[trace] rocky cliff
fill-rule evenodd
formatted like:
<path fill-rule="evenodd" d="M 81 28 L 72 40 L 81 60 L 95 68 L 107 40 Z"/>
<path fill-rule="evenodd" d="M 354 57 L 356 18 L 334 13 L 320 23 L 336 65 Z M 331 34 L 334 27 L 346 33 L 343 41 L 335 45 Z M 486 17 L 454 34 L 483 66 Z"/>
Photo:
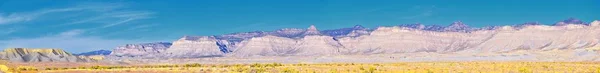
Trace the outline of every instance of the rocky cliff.
<path fill-rule="evenodd" d="M 227 49 L 223 48 L 224 47 L 217 42 L 221 41 L 217 39 L 213 36 L 203 36 L 199 37 L 191 36 L 184 36 L 184 37 L 174 42 L 172 46 L 168 49 L 166 51 L 164 56 L 171 57 L 184 57 L 188 58 L 193 57 L 208 57 L 221 56 L 226 53 L 229 52 Z"/>
<path fill-rule="evenodd" d="M 159 42 L 155 43 L 151 43 L 133 44 L 128 44 L 121 46 L 118 47 L 113 50 L 112 53 L 109 54 L 112 56 L 126 56 L 130 57 L 143 56 L 152 56 L 155 54 L 161 53 L 163 52 L 172 45 L 171 43 L 163 42 Z"/>
<path fill-rule="evenodd" d="M 81 56 L 85 56 L 100 55 L 110 55 L 112 51 L 108 50 L 97 50 L 95 51 L 86 52 L 82 53 L 76 54 L 73 55 Z"/>
<path fill-rule="evenodd" d="M 359 25 L 349 28 L 318 31 L 316 27 L 312 25 L 307 29 L 301 29 L 289 28 L 273 31 L 261 31 L 229 34 L 214 36 L 186 36 L 174 42 L 172 46 L 167 49 L 163 52 L 159 52 L 163 57 L 176 58 L 221 57 L 221 56 L 230 57 L 269 56 L 316 56 L 339 55 L 385 54 L 412 53 L 418 52 L 437 53 L 445 54 L 450 53 L 458 54 L 463 53 L 483 54 L 488 53 L 503 53 L 519 51 L 535 51 L 539 52 L 561 50 L 572 50 L 599 47 L 600 35 L 600 21 L 594 21 L 588 24 L 576 19 L 570 19 L 560 22 L 552 26 L 548 25 L 544 25 L 536 22 L 509 26 L 494 26 L 479 28 L 473 28 L 461 22 L 455 22 L 448 26 L 444 27 L 435 25 L 407 24 L 395 26 L 380 27 L 373 29 L 365 28 Z"/>
<path fill-rule="evenodd" d="M 0 59 L 7 60 L 13 62 L 89 62 L 96 61 L 83 56 L 76 56 L 64 51 L 65 50 L 59 49 L 37 49 L 19 48 L 7 48 L 9 49 L 4 49 L 4 51 L 0 52 Z"/>

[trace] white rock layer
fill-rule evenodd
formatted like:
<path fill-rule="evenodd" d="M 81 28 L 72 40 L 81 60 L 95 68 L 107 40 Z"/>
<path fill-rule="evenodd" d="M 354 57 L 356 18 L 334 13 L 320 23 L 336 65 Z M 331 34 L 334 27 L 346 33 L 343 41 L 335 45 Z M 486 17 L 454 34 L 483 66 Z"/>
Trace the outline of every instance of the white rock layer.
<path fill-rule="evenodd" d="M 7 48 L 9 49 L 4 49 L 4 51 L 0 52 L 0 59 L 3 60 L 7 60 L 13 62 L 91 62 L 96 60 L 93 60 L 84 56 L 75 56 L 61 49 L 37 49 L 17 48 Z"/>
<path fill-rule="evenodd" d="M 568 24 L 559 26 L 531 25 L 516 28 L 509 26 L 498 27 L 497 29 L 459 32 L 433 31 L 422 30 L 400 27 L 396 26 L 392 27 L 380 27 L 372 31 L 358 30 L 353 31 L 345 37 L 333 37 L 319 34 L 314 26 L 305 31 L 306 35 L 298 38 L 294 38 L 270 35 L 254 37 L 231 44 L 222 45 L 216 44 L 219 42 L 228 42 L 221 39 L 216 39 L 212 36 L 194 37 L 186 36 L 173 43 L 173 46 L 166 50 L 166 56 L 171 57 L 203 57 L 226 56 L 240 57 L 257 56 L 316 56 L 339 55 L 374 54 L 387 54 L 410 53 L 422 52 L 437 53 L 502 53 L 520 51 L 524 50 L 531 51 L 572 50 L 599 47 L 598 43 L 600 40 L 600 27 L 596 26 L 600 23 L 596 21 L 590 24 L 590 26 L 584 25 L 572 25 Z"/>
<path fill-rule="evenodd" d="M 170 48 L 165 51 L 165 56 L 170 57 L 204 57 L 221 56 L 225 54 L 225 53 L 220 50 L 218 44 L 217 46 L 217 42 L 218 40 L 211 36 L 193 37 L 190 36 L 186 36 L 182 38 L 172 43 L 174 44 L 170 47 Z"/>

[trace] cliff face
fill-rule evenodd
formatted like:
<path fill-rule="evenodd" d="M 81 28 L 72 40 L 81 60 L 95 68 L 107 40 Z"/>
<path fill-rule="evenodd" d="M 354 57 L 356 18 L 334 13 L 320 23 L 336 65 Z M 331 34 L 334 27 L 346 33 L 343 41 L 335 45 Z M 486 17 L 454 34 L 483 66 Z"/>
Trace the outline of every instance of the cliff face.
<path fill-rule="evenodd" d="M 266 36 L 264 37 L 253 38 L 249 40 L 243 41 L 237 46 L 237 50 L 232 51 L 231 56 L 243 57 L 250 56 L 304 56 L 325 55 L 335 55 L 339 54 L 339 49 L 343 47 L 332 38 L 334 37 L 326 36 L 306 36 L 301 39 L 293 39 L 281 37 L 273 36 Z"/>
<path fill-rule="evenodd" d="M 110 55 L 115 56 L 133 56 L 131 57 L 140 56 L 145 56 L 152 55 L 164 52 L 164 51 L 172 45 L 171 43 L 162 42 L 158 42 L 156 43 L 152 43 L 134 44 L 127 44 L 123 46 L 120 46 L 114 49 Z"/>
<path fill-rule="evenodd" d="M 2 52 L 0 52 L 0 59 L 8 60 L 14 62 L 91 62 L 96 60 L 92 60 L 83 56 L 75 56 L 61 49 L 36 49 L 18 48 L 10 48 L 6 49 Z"/>
<path fill-rule="evenodd" d="M 517 51 L 539 52 L 556 51 L 567 51 L 591 49 L 592 52 L 597 51 L 595 48 L 600 47 L 600 21 L 593 21 L 589 25 L 575 19 L 562 21 L 563 24 L 551 26 L 538 23 L 528 23 L 510 26 L 495 26 L 479 28 L 471 28 L 461 22 L 456 22 L 446 27 L 433 25 L 410 24 L 404 25 L 385 27 L 380 27 L 373 29 L 365 28 L 359 25 L 349 28 L 318 31 L 316 27 L 311 25 L 308 29 L 299 29 L 289 28 L 273 31 L 261 31 L 229 34 L 214 36 L 185 36 L 169 45 L 157 46 L 158 45 L 143 46 L 127 45 L 122 47 L 118 47 L 111 55 L 143 55 L 147 57 L 180 58 L 225 57 L 278 56 L 317 56 L 340 55 L 353 55 L 386 54 L 417 53 L 423 52 L 430 53 L 441 53 L 449 55 L 460 54 L 479 54 L 502 53 L 509 53 Z"/>
<path fill-rule="evenodd" d="M 219 39 L 218 41 L 215 37 L 211 36 L 196 37 L 190 36 L 186 36 L 172 43 L 174 44 L 168 49 L 167 49 L 164 56 L 169 57 L 204 57 L 221 56 L 229 51 L 227 51 L 227 50 L 218 44 Z"/>
<path fill-rule="evenodd" d="M 600 21 L 598 20 L 596 20 L 592 22 L 591 21 L 590 26 L 600 26 Z"/>
<path fill-rule="evenodd" d="M 86 52 L 82 53 L 76 54 L 73 55 L 81 56 L 85 56 L 100 55 L 109 55 L 113 52 L 109 50 L 97 50 L 95 51 Z"/>
<path fill-rule="evenodd" d="M 389 27 L 379 27 L 373 30 L 357 26 L 353 28 L 347 28 L 332 30 L 318 31 L 315 26 L 310 26 L 307 30 L 297 29 L 292 33 L 282 32 L 281 30 L 272 32 L 255 32 L 231 34 L 220 36 L 186 36 L 174 42 L 173 46 L 168 49 L 167 52 L 170 58 L 185 57 L 203 57 L 226 56 L 242 57 L 253 56 L 311 56 L 334 55 L 373 54 L 411 53 L 418 52 L 449 53 L 497 53 L 517 51 L 521 50 L 536 51 L 559 50 L 569 50 L 582 49 L 592 47 L 600 47 L 598 43 L 600 40 L 600 24 L 597 20 L 588 25 L 572 18 L 563 22 L 569 22 L 569 24 L 550 26 L 537 23 L 527 23 L 522 25 L 510 26 L 499 26 L 480 28 L 471 28 L 460 22 L 456 22 L 446 27 L 419 25 L 421 24 L 395 26 Z M 281 34 L 294 35 L 292 36 L 281 36 Z"/>
<path fill-rule="evenodd" d="M 476 34 L 470 35 L 469 33 L 453 32 L 440 32 L 432 31 L 416 30 L 408 28 L 396 27 L 380 27 L 375 30 L 369 35 L 362 36 L 354 38 L 340 38 L 339 41 L 340 44 L 344 45 L 344 49 L 341 51 L 347 54 L 372 54 L 395 53 L 423 52 L 453 52 L 458 50 L 463 49 L 467 46 L 473 45 L 489 35 L 488 33 Z"/>
<path fill-rule="evenodd" d="M 558 22 L 554 24 L 554 26 L 558 26 L 573 25 L 586 25 L 584 22 L 578 19 L 573 18 L 569 18 L 569 19 Z"/>

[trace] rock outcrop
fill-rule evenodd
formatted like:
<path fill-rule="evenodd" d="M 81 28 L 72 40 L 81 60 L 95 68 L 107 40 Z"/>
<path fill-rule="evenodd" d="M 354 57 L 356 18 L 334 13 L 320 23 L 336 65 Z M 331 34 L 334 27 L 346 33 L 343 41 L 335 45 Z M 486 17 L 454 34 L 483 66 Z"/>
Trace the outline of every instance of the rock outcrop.
<path fill-rule="evenodd" d="M 85 56 L 100 55 L 110 55 L 112 51 L 108 50 L 97 50 L 95 51 L 86 52 L 82 53 L 76 54 L 73 55 L 81 56 Z"/>
<path fill-rule="evenodd" d="M 447 27 L 444 28 L 444 31 L 457 32 L 470 32 L 471 28 L 467 25 L 462 23 L 463 22 L 458 21 L 453 23 Z"/>
<path fill-rule="evenodd" d="M 9 49 L 4 49 L 4 51 L 2 52 L 0 52 L 0 59 L 7 60 L 13 62 L 91 62 L 96 61 L 83 56 L 76 56 L 64 51 L 65 50 L 59 49 L 38 49 L 18 48 L 7 48 Z"/>
<path fill-rule="evenodd" d="M 600 47 L 599 43 L 600 39 L 600 22 L 595 21 L 587 25 L 580 21 L 575 19 L 571 19 L 562 21 L 565 25 L 562 24 L 554 26 L 543 25 L 536 22 L 510 26 L 493 26 L 481 28 L 472 28 L 461 22 L 457 22 L 445 27 L 435 25 L 407 24 L 397 26 L 385 27 L 380 27 L 373 29 L 365 28 L 359 25 L 349 28 L 318 31 L 316 27 L 312 25 L 307 29 L 301 29 L 289 28 L 273 31 L 261 31 L 231 34 L 215 36 L 186 36 L 174 42 L 165 52 L 161 52 L 162 57 L 171 58 L 188 58 L 211 57 L 240 57 L 263 56 L 316 56 L 339 55 L 387 54 L 410 53 L 424 52 L 429 53 L 471 53 L 469 54 L 503 53 L 521 51 L 575 50 L 593 47 Z"/>
<path fill-rule="evenodd" d="M 578 19 L 574 18 L 569 18 L 569 19 L 558 22 L 553 25 L 556 26 L 563 26 L 571 24 L 576 25 L 586 25 L 584 22 Z"/>
<path fill-rule="evenodd" d="M 246 41 L 242 41 L 238 47 L 238 49 L 232 52 L 232 56 L 242 57 L 249 56 L 303 56 L 326 55 L 335 55 L 339 54 L 339 50 L 343 46 L 335 41 L 337 40 L 331 39 L 334 37 L 326 36 L 320 36 L 316 35 L 314 36 L 306 36 L 301 39 L 295 39 L 273 36 L 269 36 L 254 38 Z"/>
<path fill-rule="evenodd" d="M 600 26 L 600 21 L 598 20 L 596 20 L 592 22 L 591 21 L 590 26 Z"/>
<path fill-rule="evenodd" d="M 262 37 L 258 37 L 243 41 L 239 44 L 242 44 L 237 46 L 238 49 L 234 50 L 235 53 L 230 54 L 233 56 L 238 56 L 242 57 L 247 56 L 286 56 L 293 55 L 298 52 L 298 48 L 297 48 L 293 45 L 297 45 L 297 40 L 289 38 L 273 36 L 266 36 Z"/>
<path fill-rule="evenodd" d="M 143 56 L 153 56 L 156 54 L 164 52 L 167 48 L 168 48 L 173 44 L 166 42 L 158 42 L 156 43 L 151 43 L 133 44 L 127 44 L 123 46 L 120 46 L 114 49 L 110 55 L 113 56 L 126 56 L 130 57 Z"/>
<path fill-rule="evenodd" d="M 303 35 L 320 35 L 321 34 L 319 30 L 313 25 L 310 25 L 310 26 L 307 30 L 303 32 Z"/>
<path fill-rule="evenodd" d="M 324 34 L 328 36 L 337 37 L 346 37 L 351 36 L 349 37 L 354 37 L 362 35 L 368 35 L 370 31 L 369 29 L 364 27 L 360 25 L 355 25 L 354 27 L 350 28 L 345 28 L 330 30 L 328 30 L 320 31 Z"/>
<path fill-rule="evenodd" d="M 173 44 L 170 48 L 165 51 L 165 56 L 169 57 L 184 58 L 206 57 L 210 57 L 221 56 L 225 54 L 229 50 L 220 48 L 222 46 L 219 46 L 218 41 L 220 41 L 213 36 L 202 36 L 198 37 L 194 36 L 184 36 L 184 37 L 174 42 L 173 43 Z"/>

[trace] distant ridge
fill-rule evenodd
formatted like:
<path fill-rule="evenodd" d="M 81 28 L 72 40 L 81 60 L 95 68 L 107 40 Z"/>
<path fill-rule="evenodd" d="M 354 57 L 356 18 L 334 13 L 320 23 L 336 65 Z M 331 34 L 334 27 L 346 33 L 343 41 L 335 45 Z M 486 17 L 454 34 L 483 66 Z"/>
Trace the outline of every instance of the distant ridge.
<path fill-rule="evenodd" d="M 574 18 L 570 18 L 556 23 L 555 22 L 554 26 L 564 26 L 569 24 L 584 25 L 588 25 L 586 24 L 582 21 L 578 19 Z"/>
<path fill-rule="evenodd" d="M 81 56 L 85 56 L 100 55 L 108 55 L 113 51 L 107 50 L 97 50 L 95 51 L 86 52 L 82 53 L 76 54 L 73 55 Z"/>
<path fill-rule="evenodd" d="M 476 54 L 484 53 L 488 54 L 505 53 L 509 53 L 521 50 L 525 50 L 535 52 L 541 52 L 551 50 L 563 50 L 568 51 L 579 50 L 584 50 L 587 48 L 600 47 L 599 43 L 600 35 L 600 22 L 594 21 L 588 24 L 573 18 L 558 22 L 561 24 L 550 26 L 535 22 L 530 22 L 516 25 L 504 26 L 493 26 L 477 28 L 470 27 L 465 23 L 458 21 L 446 26 L 415 24 L 405 24 L 394 26 L 383 26 L 373 29 L 363 27 L 359 25 L 347 28 L 327 30 L 319 30 L 314 24 L 305 29 L 292 28 L 288 28 L 272 31 L 264 31 L 244 32 L 221 35 L 209 36 L 185 36 L 173 42 L 172 46 L 159 47 L 166 49 L 162 52 L 147 54 L 144 58 L 196 58 L 219 57 L 243 57 L 266 56 L 320 56 L 345 55 L 395 54 L 424 52 L 433 53 Z M 123 50 L 115 50 L 112 52 L 123 52 Z M 159 48 L 157 47 L 147 46 L 146 48 Z M 125 52 L 122 54 L 133 54 Z"/>
<path fill-rule="evenodd" d="M 134 44 L 127 44 L 123 46 L 120 46 L 116 48 L 112 51 L 104 51 L 103 54 L 105 54 L 105 52 L 109 52 L 109 55 L 118 56 L 128 56 L 132 57 L 139 56 L 145 56 L 152 55 L 156 53 L 161 53 L 163 52 L 172 45 L 172 43 L 166 42 L 158 42 L 154 43 L 150 43 Z M 187 39 L 194 40 L 191 38 L 185 38 Z"/>
<path fill-rule="evenodd" d="M 6 48 L 8 49 L 4 49 L 4 51 L 0 52 L 0 59 L 12 61 L 10 62 L 91 62 L 95 61 L 95 60 L 82 56 L 76 56 L 69 53 L 61 49 L 42 49 L 24 48 Z"/>

